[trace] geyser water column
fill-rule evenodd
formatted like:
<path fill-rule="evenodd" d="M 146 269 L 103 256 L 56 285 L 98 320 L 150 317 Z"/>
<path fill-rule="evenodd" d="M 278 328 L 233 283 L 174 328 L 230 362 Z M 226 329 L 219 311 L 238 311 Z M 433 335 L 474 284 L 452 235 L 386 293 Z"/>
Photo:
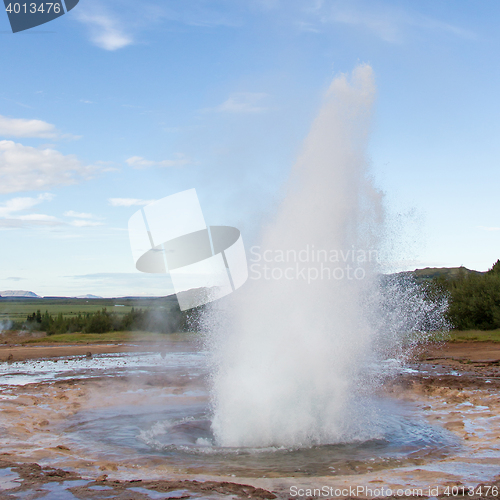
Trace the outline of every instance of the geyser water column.
<path fill-rule="evenodd" d="M 366 153 L 371 111 L 375 91 L 372 70 L 367 64 L 354 69 L 351 77 L 343 75 L 334 80 L 327 92 L 321 109 L 305 141 L 302 152 L 291 172 L 285 197 L 272 220 L 263 231 L 260 246 L 249 253 L 250 278 L 246 285 L 228 300 L 226 321 L 213 328 L 209 342 L 214 362 L 212 382 L 213 431 L 218 445 L 235 447 L 306 446 L 369 437 L 361 402 L 365 382 L 361 383 L 363 370 L 370 361 L 370 343 L 374 334 L 369 318 L 370 301 L 377 288 L 374 277 L 374 255 L 382 217 L 381 196 L 369 180 Z"/>

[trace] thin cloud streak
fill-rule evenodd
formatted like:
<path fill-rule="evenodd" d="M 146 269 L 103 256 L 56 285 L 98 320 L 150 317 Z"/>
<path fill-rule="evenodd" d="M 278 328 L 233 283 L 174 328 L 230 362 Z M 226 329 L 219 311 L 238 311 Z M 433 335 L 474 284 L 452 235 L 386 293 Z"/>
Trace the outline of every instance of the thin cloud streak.
<path fill-rule="evenodd" d="M 206 112 L 235 113 L 261 113 L 267 111 L 267 107 L 260 105 L 261 101 L 269 95 L 265 93 L 249 92 L 237 92 L 230 95 L 228 99 L 218 106 L 211 108 L 206 108 L 201 111 Z"/>
<path fill-rule="evenodd" d="M 7 217 L 12 216 L 13 213 L 29 209 L 45 201 L 51 201 L 54 197 L 54 195 L 50 193 L 44 193 L 35 198 L 31 197 L 19 197 L 8 200 L 0 205 L 0 217 Z"/>
<path fill-rule="evenodd" d="M 71 225 L 77 227 L 93 227 L 105 225 L 102 222 L 86 220 L 76 219 L 71 222 Z"/>
<path fill-rule="evenodd" d="M 139 156 L 134 156 L 126 160 L 126 163 L 130 166 L 137 169 L 144 168 L 152 166 L 165 167 L 178 167 L 187 165 L 192 163 L 192 161 L 184 155 L 178 152 L 176 159 L 172 160 L 152 161 Z"/>
<path fill-rule="evenodd" d="M 0 228 L 5 229 L 15 229 L 31 227 L 47 227 L 60 226 L 65 224 L 60 221 L 56 220 L 28 219 L 21 219 L 17 218 L 13 219 L 11 218 L 9 219 L 0 219 Z"/>
<path fill-rule="evenodd" d="M 31 197 L 19 197 L 8 200 L 0 205 L 0 227 L 5 228 L 17 228 L 31 226 L 48 226 L 61 225 L 63 223 L 53 216 L 45 214 L 34 213 L 28 214 L 17 214 L 21 212 L 28 210 L 45 201 L 52 201 L 54 195 L 50 193 L 44 193 L 35 198 Z"/>
<path fill-rule="evenodd" d="M 64 216 L 69 217 L 80 218 L 89 219 L 93 218 L 93 215 L 89 213 L 84 213 L 76 212 L 72 210 L 68 211 L 63 213 Z"/>
<path fill-rule="evenodd" d="M 307 31 L 313 31 L 319 26 L 325 26 L 329 24 L 342 24 L 366 30 L 384 41 L 391 43 L 402 43 L 407 36 L 410 27 L 424 30 L 428 30 L 445 33 L 465 39 L 476 39 L 476 34 L 471 31 L 421 14 L 414 11 L 392 6 L 378 2 L 362 2 L 354 0 L 350 2 L 336 1 L 331 2 L 321 1 L 316 3 L 315 8 L 308 7 L 301 9 L 303 18 L 298 21 L 299 28 L 307 27 Z"/>
<path fill-rule="evenodd" d="M 117 16 L 105 11 L 103 7 L 93 4 L 82 6 L 78 11 L 77 19 L 88 28 L 91 42 L 95 45 L 107 51 L 115 51 L 125 47 L 133 43 L 134 41 L 131 35 L 125 32 L 125 28 L 120 23 Z"/>
<path fill-rule="evenodd" d="M 118 207 L 142 206 L 148 205 L 156 200 L 148 200 L 129 198 L 111 198 L 107 200 L 111 206 Z"/>

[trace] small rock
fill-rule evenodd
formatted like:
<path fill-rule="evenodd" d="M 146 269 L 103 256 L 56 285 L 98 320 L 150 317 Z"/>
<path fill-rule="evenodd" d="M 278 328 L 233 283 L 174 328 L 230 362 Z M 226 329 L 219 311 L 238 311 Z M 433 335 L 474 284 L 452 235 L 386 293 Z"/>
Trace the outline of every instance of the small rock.
<path fill-rule="evenodd" d="M 89 350 L 86 354 L 87 359 L 88 358 L 92 358 L 92 354 Z"/>
<path fill-rule="evenodd" d="M 57 449 L 69 451 L 70 449 L 64 445 L 60 445 L 56 446 Z"/>
<path fill-rule="evenodd" d="M 101 475 L 96 478 L 96 482 L 101 482 L 106 481 L 106 480 L 108 476 L 107 474 L 103 474 Z"/>
<path fill-rule="evenodd" d="M 12 361 L 13 359 L 13 354 L 12 353 L 8 355 L 10 356 L 8 356 L 7 361 Z"/>

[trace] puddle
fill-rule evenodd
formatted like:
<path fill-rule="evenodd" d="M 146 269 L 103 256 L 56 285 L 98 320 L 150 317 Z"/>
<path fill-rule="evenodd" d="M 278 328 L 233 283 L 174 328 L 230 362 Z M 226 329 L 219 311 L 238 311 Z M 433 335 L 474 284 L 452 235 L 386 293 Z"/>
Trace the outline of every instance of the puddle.
<path fill-rule="evenodd" d="M 0 469 L 0 490 L 7 490 L 17 488 L 20 484 L 19 479 L 19 475 L 15 472 L 14 472 L 9 468 L 4 469 Z"/>
<path fill-rule="evenodd" d="M 22 486 L 22 481 L 17 473 L 12 472 L 10 468 L 0 469 L 0 490 L 2 490 L 12 498 L 23 500 L 32 500 L 42 498 L 49 500 L 71 500 L 76 499 L 80 499 L 67 489 L 88 484 L 89 480 L 76 480 L 70 481 L 52 482 L 36 485 L 29 489 L 22 491 L 12 491 Z"/>
<path fill-rule="evenodd" d="M 91 359 L 85 356 L 73 357 L 71 359 L 59 358 L 43 360 L 33 360 L 8 363 L 0 363 L 0 387 L 21 386 L 28 384 L 63 380 L 100 377 L 104 375 L 109 376 L 117 376 L 129 373 L 133 371 L 147 373 L 155 369 L 161 369 L 172 367 L 189 370 L 200 365 L 205 356 L 202 352 L 174 353 L 145 353 L 136 352 L 132 353 L 104 354 L 94 355 Z M 5 400 L 11 397 L 5 395 Z"/>
<path fill-rule="evenodd" d="M 158 492 L 148 489 L 140 487 L 132 487 L 127 489 L 129 491 L 133 491 L 138 493 L 142 493 L 152 500 L 174 499 L 187 498 L 200 498 L 187 490 L 178 490 L 167 492 Z"/>

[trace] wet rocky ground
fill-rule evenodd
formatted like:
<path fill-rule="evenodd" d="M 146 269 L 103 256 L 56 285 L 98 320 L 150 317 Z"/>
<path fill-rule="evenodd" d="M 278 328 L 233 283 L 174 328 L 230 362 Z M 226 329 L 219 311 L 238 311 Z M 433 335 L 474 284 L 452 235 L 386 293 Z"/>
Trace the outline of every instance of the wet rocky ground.
<path fill-rule="evenodd" d="M 214 468 L 198 464 L 189 467 L 159 453 L 146 454 L 128 445 L 117 449 L 104 433 L 91 442 L 86 438 L 90 423 L 80 415 L 94 415 L 96 423 L 118 418 L 115 409 L 154 403 L 160 413 L 174 400 L 190 405 L 206 404 L 206 395 L 199 390 L 206 376 L 194 357 L 196 348 L 187 348 L 181 364 L 165 368 L 161 363 L 168 363 L 168 356 L 157 356 L 158 366 L 145 370 L 141 360 L 126 359 L 111 370 L 107 360 L 91 362 L 84 354 L 48 361 L 41 360 L 25 361 L 26 366 L 6 361 L 3 376 L 13 377 L 14 368 L 27 371 L 0 387 L 0 499 L 73 499 L 272 498 L 426 498 L 439 497 L 498 498 L 500 482 L 500 345 L 433 345 L 421 350 L 415 360 L 400 374 L 387 382 L 382 389 L 384 396 L 407 403 L 430 425 L 444 430 L 457 439 L 458 446 L 450 448 L 429 447 L 428 452 L 408 453 L 402 458 L 364 460 L 346 459 L 328 474 L 307 472 L 307 464 L 295 473 L 284 474 L 270 469 L 267 474 L 229 473 L 227 468 L 218 473 Z M 60 367 L 55 378 L 47 362 Z M 127 363 L 135 368 L 133 374 L 126 371 Z M 79 362 L 85 376 L 77 369 Z"/>

